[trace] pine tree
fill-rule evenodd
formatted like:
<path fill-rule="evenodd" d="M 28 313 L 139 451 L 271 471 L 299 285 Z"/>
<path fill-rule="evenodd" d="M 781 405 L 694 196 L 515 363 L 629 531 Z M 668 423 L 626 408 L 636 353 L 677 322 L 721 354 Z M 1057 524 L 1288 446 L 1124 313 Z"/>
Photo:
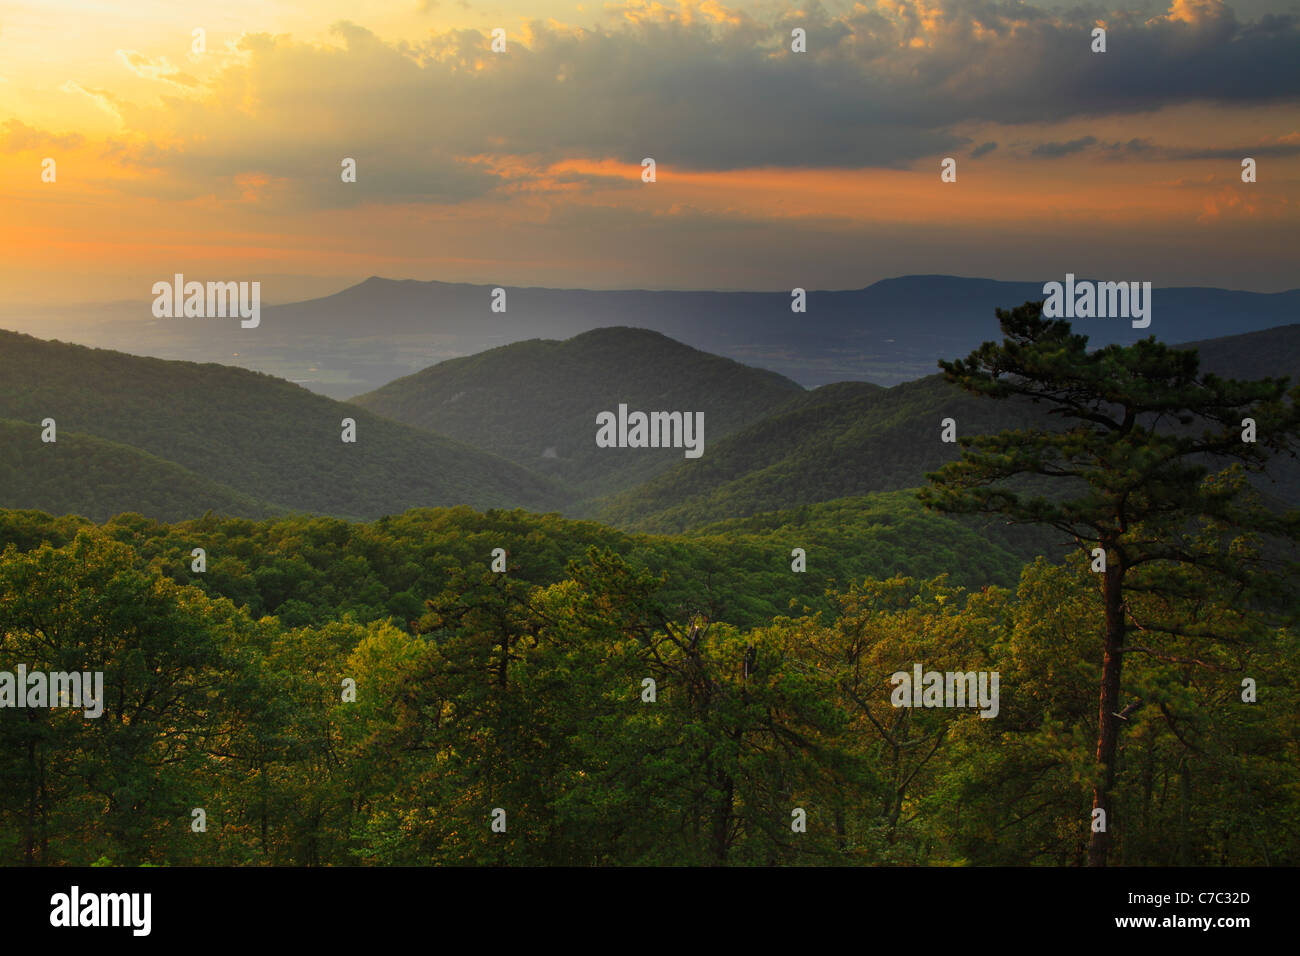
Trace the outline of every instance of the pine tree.
<path fill-rule="evenodd" d="M 1252 547 L 1252 543 L 1300 540 L 1300 515 L 1268 508 L 1245 480 L 1246 472 L 1259 472 L 1279 452 L 1293 453 L 1300 426 L 1300 387 L 1288 390 L 1288 379 L 1225 380 L 1201 371 L 1198 353 L 1171 348 L 1150 337 L 1129 346 L 1112 345 L 1088 352 L 1086 336 L 1073 333 L 1067 322 L 1042 318 L 1042 302 L 1029 302 L 1010 311 L 997 310 L 1005 341 L 984 343 L 964 360 L 940 363 L 947 380 L 979 396 L 1029 399 L 1059 418 L 1060 428 L 1032 427 L 961 439 L 962 458 L 933 473 L 920 499 L 935 511 L 1005 515 L 1012 523 L 1039 523 L 1065 532 L 1096 561 L 1105 612 L 1093 806 L 1107 812 L 1107 831 L 1090 833 L 1088 865 L 1105 866 L 1115 817 L 1109 800 L 1114 786 L 1122 709 L 1131 702 L 1121 699 L 1124 654 L 1141 651 L 1168 660 L 1177 652 L 1194 664 L 1197 641 L 1247 641 L 1247 635 L 1220 633 L 1194 622 L 1135 619 L 1133 598 L 1138 592 L 1180 598 L 1210 577 L 1231 587 L 1243 608 L 1275 603 L 1288 578 L 1275 572 L 1274 549 Z M 1246 418 L 1254 419 L 1256 441 L 1243 440 Z M 1142 646 L 1127 641 L 1134 631 L 1142 631 Z"/>

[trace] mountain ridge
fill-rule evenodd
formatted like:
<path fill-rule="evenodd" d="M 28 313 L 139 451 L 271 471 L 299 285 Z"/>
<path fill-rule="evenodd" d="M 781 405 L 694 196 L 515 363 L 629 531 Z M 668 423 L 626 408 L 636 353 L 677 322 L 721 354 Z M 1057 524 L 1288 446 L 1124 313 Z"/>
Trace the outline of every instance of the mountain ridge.
<path fill-rule="evenodd" d="M 694 349 L 653 330 L 613 327 L 586 331 L 565 340 L 529 339 L 434 365 L 352 400 L 353 404 L 405 424 L 425 428 L 477 446 L 562 481 L 580 497 L 630 487 L 681 460 L 683 452 L 674 448 L 645 449 L 597 448 L 595 441 L 597 415 L 625 404 L 631 409 L 704 413 L 706 447 L 803 393 L 802 386 L 780 375 Z"/>
<path fill-rule="evenodd" d="M 70 338 L 88 344 L 168 358 L 235 364 L 270 373 L 338 399 L 357 397 L 443 360 L 469 356 L 504 344 L 538 338 L 563 340 L 596 328 L 620 326 L 650 328 L 693 348 L 777 372 L 808 388 L 850 379 L 891 385 L 932 374 L 936 355 L 965 353 L 998 335 L 995 310 L 1043 298 L 1043 282 L 1062 280 L 1063 274 L 1028 281 L 928 274 L 888 277 L 858 288 L 807 291 L 805 313 L 792 313 L 790 291 L 573 289 L 505 285 L 506 312 L 492 311 L 494 285 L 372 276 L 328 295 L 264 306 L 257 330 L 240 329 L 238 322 L 154 320 L 145 297 L 134 307 L 107 307 L 93 318 L 28 317 L 26 330 L 76 328 Z M 1300 288 L 1269 292 L 1191 286 L 1153 288 L 1152 332 L 1168 343 L 1215 339 L 1227 328 L 1240 333 L 1291 324 L 1300 313 Z M 1133 342 L 1144 334 L 1124 320 L 1084 320 L 1079 327 L 1096 345 Z M 8 309 L 0 325 L 23 321 L 20 314 Z"/>
<path fill-rule="evenodd" d="M 468 503 L 483 507 L 522 504 L 543 510 L 563 503 L 567 496 L 554 482 L 479 449 L 424 431 L 392 422 L 266 374 L 229 366 L 142 357 L 0 331 L 0 418 L 35 423 L 54 417 L 59 433 L 81 433 L 138 449 L 275 507 L 356 517 L 376 517 L 420 505 Z M 354 418 L 358 440 L 353 444 L 342 442 L 342 420 Z"/>

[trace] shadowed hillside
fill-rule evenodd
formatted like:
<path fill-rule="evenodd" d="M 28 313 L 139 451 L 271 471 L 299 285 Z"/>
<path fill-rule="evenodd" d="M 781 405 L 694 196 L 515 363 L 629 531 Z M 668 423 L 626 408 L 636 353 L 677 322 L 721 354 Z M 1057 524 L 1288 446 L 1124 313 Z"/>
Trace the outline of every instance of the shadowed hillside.
<path fill-rule="evenodd" d="M 99 522 L 123 512 L 136 512 L 163 522 L 194 516 L 196 509 L 208 509 L 219 514 L 258 518 L 282 511 L 170 462 L 126 445 L 60 429 L 55 443 L 40 442 L 40 424 L 0 419 L 0 500 L 9 508 L 36 509 L 54 514 L 78 514 Z"/>
<path fill-rule="evenodd" d="M 684 460 L 682 450 L 598 448 L 595 443 L 597 413 L 626 404 L 630 410 L 703 411 L 705 423 L 705 458 L 720 439 L 803 394 L 803 388 L 782 376 L 693 349 L 657 333 L 641 329 L 615 328 L 591 331 L 565 341 L 532 340 L 441 363 L 352 400 L 370 411 L 470 443 L 565 482 L 577 496 L 585 497 L 629 487 Z"/>
<path fill-rule="evenodd" d="M 171 462 L 210 481 L 281 508 L 368 518 L 423 505 L 471 504 L 481 507 L 507 505 L 546 509 L 561 503 L 564 496 L 553 483 L 502 459 L 451 440 L 390 421 L 263 374 L 225 366 L 151 359 L 0 332 L 0 417 L 36 425 L 47 417 L 55 419 L 60 434 L 84 434 L 127 446 Z M 12 490 L 21 501 L 40 501 L 42 473 L 20 473 Z M 356 419 L 357 443 L 341 442 L 342 419 Z M 28 433 L 10 432 L 6 440 L 40 442 L 39 428 Z M 199 492 L 190 513 L 200 514 L 214 506 Z M 95 510 L 65 497 L 69 510 Z"/>

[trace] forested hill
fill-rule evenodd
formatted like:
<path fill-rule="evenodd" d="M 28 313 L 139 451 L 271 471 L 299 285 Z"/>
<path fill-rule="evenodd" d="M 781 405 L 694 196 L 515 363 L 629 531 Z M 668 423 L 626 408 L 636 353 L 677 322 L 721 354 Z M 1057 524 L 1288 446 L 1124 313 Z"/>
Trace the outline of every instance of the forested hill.
<path fill-rule="evenodd" d="M 271 613 L 290 626 L 323 624 L 349 614 L 362 621 L 409 620 L 423 613 L 425 600 L 448 586 L 448 575 L 457 569 L 488 568 L 494 547 L 507 550 L 510 579 L 542 587 L 564 579 L 568 565 L 592 547 L 613 550 L 656 574 L 665 573 L 663 596 L 669 604 L 707 608 L 714 616 L 736 624 L 757 624 L 790 610 L 790 602 L 826 609 L 825 591 L 869 576 L 907 575 L 926 578 L 947 573 L 953 583 L 971 587 L 1015 584 L 1025 559 L 1010 548 L 976 533 L 950 517 L 926 512 L 910 492 L 857 499 L 767 516 L 762 520 L 706 528 L 687 536 L 663 536 L 624 532 L 594 523 L 514 510 L 418 509 L 364 524 L 320 516 L 291 515 L 256 522 L 213 515 L 168 525 L 125 513 L 104 524 L 106 534 L 139 550 L 142 561 L 181 584 L 190 584 L 247 608 L 255 618 Z M 0 509 L 0 553 L 11 543 L 20 551 L 72 542 L 79 530 L 94 530 L 83 520 Z M 190 572 L 190 551 L 198 545 L 207 549 L 208 565 L 204 575 Z M 805 550 L 806 572 L 791 573 L 791 551 L 797 547 Z"/>
<path fill-rule="evenodd" d="M 378 414 L 470 443 L 561 480 L 577 495 L 587 497 L 628 488 L 684 460 L 681 448 L 599 449 L 594 442 L 597 413 L 626 404 L 629 410 L 704 412 L 706 458 L 719 440 L 804 394 L 802 387 L 783 376 L 694 349 L 656 332 L 630 328 L 604 328 L 561 341 L 535 339 L 445 361 L 352 400 Z"/>
<path fill-rule="evenodd" d="M 1178 349 L 1196 349 L 1200 355 L 1202 368 L 1223 377 L 1250 380 L 1266 377 L 1289 377 L 1294 383 L 1300 376 L 1300 323 L 1223 337 L 1179 344 Z"/>
<path fill-rule="evenodd" d="M 468 504 L 481 508 L 505 505 L 544 510 L 563 505 L 566 496 L 554 482 L 496 456 L 424 430 L 399 424 L 267 375 L 227 366 L 144 358 L 0 331 L 0 418 L 31 424 L 31 429 L 5 432 L 6 459 L 19 460 L 12 443 L 42 445 L 40 422 L 54 418 L 58 436 L 86 435 L 134 448 L 273 507 L 357 517 L 373 517 L 421 506 Z M 94 500 L 59 495 L 42 486 L 50 469 L 19 470 L 1 504 L 45 501 L 85 513 L 100 511 Z M 160 499 L 164 485 L 175 489 L 176 471 L 135 460 L 131 465 L 141 486 L 137 511 Z M 207 493 L 196 486 L 191 515 L 232 504 L 228 495 Z M 356 443 L 342 442 L 344 418 L 356 420 Z M 158 515 L 175 516 L 171 505 L 157 510 Z"/>
<path fill-rule="evenodd" d="M 232 516 L 265 517 L 281 510 L 182 467 L 130 446 L 64 430 L 58 432 L 56 443 L 40 442 L 40 424 L 0 419 L 0 500 L 6 507 L 41 510 L 55 515 L 79 514 L 100 522 L 123 512 L 136 512 L 164 520 L 182 520 L 207 510 Z"/>
<path fill-rule="evenodd" d="M 925 483 L 926 473 L 959 456 L 959 445 L 941 441 L 941 421 L 954 418 L 957 436 L 1020 427 L 1039 419 L 1039 413 L 1027 402 L 995 401 L 969 396 L 937 375 L 885 389 L 863 383 L 845 383 L 820 387 L 773 415 L 714 445 L 702 460 L 681 464 L 635 489 L 591 505 L 592 517 L 623 526 L 670 532 L 717 520 L 875 492 L 917 487 Z"/>
<path fill-rule="evenodd" d="M 953 418 L 957 436 L 1052 425 L 1039 407 L 1021 399 L 993 400 L 969 395 L 937 374 L 884 389 L 865 383 L 838 383 L 809 391 L 773 414 L 713 445 L 704 459 L 679 464 L 637 488 L 582 505 L 583 514 L 621 526 L 659 531 L 680 530 L 711 522 L 845 497 L 925 485 L 927 473 L 960 456 L 960 446 L 940 441 L 942 420 Z M 1198 351 L 1202 371 L 1233 378 L 1300 377 L 1300 324 L 1175 346 Z M 1274 500 L 1300 506 L 1300 462 L 1280 457 L 1254 482 Z"/>

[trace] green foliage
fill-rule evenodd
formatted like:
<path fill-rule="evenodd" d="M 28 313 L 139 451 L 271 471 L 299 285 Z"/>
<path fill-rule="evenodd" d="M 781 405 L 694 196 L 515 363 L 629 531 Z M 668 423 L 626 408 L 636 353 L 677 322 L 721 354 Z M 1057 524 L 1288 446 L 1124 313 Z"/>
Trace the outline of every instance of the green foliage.
<path fill-rule="evenodd" d="M 37 509 L 56 514 L 81 514 L 99 522 L 126 511 L 136 511 L 162 521 L 177 521 L 208 509 L 235 516 L 262 517 L 283 511 L 165 460 L 126 445 L 60 430 L 55 443 L 40 442 L 40 424 L 0 420 L 0 447 L 6 451 L 0 462 L 0 499 L 10 507 Z"/>
<path fill-rule="evenodd" d="M 728 623 L 711 609 L 722 591 L 685 588 L 700 541 L 634 537 L 553 516 L 421 510 L 367 525 L 301 517 L 260 522 L 210 518 L 168 526 L 125 515 L 105 525 L 0 511 L 0 660 L 46 669 L 105 671 L 105 716 L 90 721 L 66 709 L 0 709 L 0 861 L 81 865 L 417 865 L 1079 864 L 1086 848 L 1098 667 L 1087 651 L 1101 629 L 1101 601 L 1085 561 L 1027 566 L 1015 591 L 899 576 L 848 581 L 811 612 Z M 1127 865 L 1300 863 L 1300 747 L 1295 632 L 1259 623 L 1206 577 L 1201 597 L 1136 595 L 1134 615 L 1177 614 L 1252 640 L 1223 645 L 1197 667 L 1187 664 L 1185 646 L 1133 658 L 1127 687 L 1144 700 L 1119 748 L 1113 798 L 1116 858 Z M 888 678 L 917 662 L 927 670 L 999 671 L 1002 701 L 996 720 L 968 710 L 894 708 Z M 191 575 L 183 559 L 198 534 L 211 549 L 208 575 Z M 490 544 L 511 543 L 509 572 L 488 571 Z M 828 512 L 841 522 L 872 507 L 850 501 Z M 1240 701 L 1242 676 L 1258 681 L 1259 703 Z M 254 581 L 242 608 L 220 593 Z M 386 613 L 399 594 L 419 604 L 404 616 Z M 760 585 L 732 565 L 738 595 Z M 191 809 L 206 810 L 207 833 L 191 831 Z M 807 833 L 790 829 L 796 807 L 807 812 Z M 490 830 L 493 809 L 506 810 L 506 832 Z M 344 677 L 356 681 L 356 702 L 342 700 Z M 720 581 L 725 554 L 709 554 Z M 756 521 L 740 536 L 760 539 Z"/>
<path fill-rule="evenodd" d="M 1115 826 L 1113 801 L 1122 732 L 1144 726 L 1133 717 L 1155 699 L 1169 722 L 1168 687 L 1143 687 L 1124 662 L 1143 655 L 1209 669 L 1226 648 L 1239 651 L 1261 641 L 1273 622 L 1293 620 L 1297 594 L 1292 576 L 1277 565 L 1300 538 L 1300 512 L 1280 514 L 1266 506 L 1244 479 L 1246 471 L 1260 473 L 1278 453 L 1293 453 L 1300 438 L 1300 387 L 1288 390 L 1287 379 L 1231 380 L 1201 370 L 1197 351 L 1171 349 L 1150 337 L 1127 347 L 1112 345 L 1089 352 L 1086 337 L 1073 332 L 1068 322 L 1044 319 L 1041 302 L 1028 302 L 1012 311 L 997 310 L 1005 341 L 985 343 L 965 360 L 942 363 L 947 379 L 977 396 L 1033 400 L 1062 422 L 1061 428 L 1024 427 L 962 438 L 963 458 L 937 471 L 920 498 L 942 512 L 1001 515 L 1015 522 L 1047 526 L 1070 536 L 1091 560 L 1102 599 L 1101 672 L 1093 785 L 1093 810 L 1107 813 L 1107 825 L 1091 832 L 1088 849 L 1089 865 L 1106 866 Z M 1242 440 L 1247 422 L 1258 427 L 1253 441 Z M 1126 706 L 1125 694 L 1139 694 Z"/>
<path fill-rule="evenodd" d="M 972 586 L 1014 584 L 1022 559 L 1013 544 L 979 534 L 950 519 L 926 514 L 910 492 L 842 501 L 722 523 L 682 536 L 627 534 L 597 524 L 517 511 L 476 512 L 469 508 L 419 509 L 363 525 L 332 518 L 298 516 L 258 521 L 210 516 L 168 525 L 125 513 L 106 523 L 105 532 L 136 549 L 150 569 L 247 609 L 255 618 L 272 613 L 290 627 L 322 624 L 348 614 L 362 622 L 390 620 L 403 627 L 421 616 L 427 596 L 441 592 L 456 569 L 486 566 L 495 547 L 507 549 L 512 577 L 540 586 L 562 581 L 570 558 L 594 545 L 617 551 L 650 571 L 669 575 L 661 596 L 672 607 L 705 609 L 712 617 L 751 627 L 797 606 L 829 610 L 825 590 L 865 577 L 901 574 L 928 577 L 959 567 L 954 580 Z M 0 512 L 0 544 L 66 543 L 83 523 L 67 518 L 53 519 L 33 512 Z M 806 574 L 791 572 L 791 550 L 803 547 L 809 559 Z M 191 551 L 198 546 L 207 552 L 207 572 L 191 573 Z"/>

